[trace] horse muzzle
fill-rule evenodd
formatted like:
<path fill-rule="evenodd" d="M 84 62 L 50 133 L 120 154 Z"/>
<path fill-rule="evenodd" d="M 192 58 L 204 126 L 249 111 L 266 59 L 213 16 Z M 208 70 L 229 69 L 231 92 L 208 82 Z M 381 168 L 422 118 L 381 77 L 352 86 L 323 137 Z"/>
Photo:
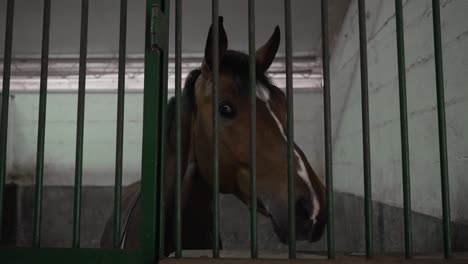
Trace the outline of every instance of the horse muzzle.
<path fill-rule="evenodd" d="M 299 199 L 296 203 L 295 213 L 296 233 L 296 240 L 301 241 L 316 242 L 322 238 L 327 222 L 326 215 L 326 211 L 324 208 L 320 208 L 319 212 L 314 219 L 310 219 L 313 211 L 313 205 L 305 199 Z M 272 222 L 275 233 L 280 241 L 285 244 L 288 244 L 289 238 L 289 227 L 288 206 L 269 206 L 269 210 L 268 215 Z"/>

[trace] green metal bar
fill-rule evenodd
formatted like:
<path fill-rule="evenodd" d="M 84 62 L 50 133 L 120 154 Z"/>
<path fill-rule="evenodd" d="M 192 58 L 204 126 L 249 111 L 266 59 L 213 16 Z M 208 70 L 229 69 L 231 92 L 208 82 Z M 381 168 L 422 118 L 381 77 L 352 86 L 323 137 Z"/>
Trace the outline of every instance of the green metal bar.
<path fill-rule="evenodd" d="M 372 216 L 372 204 L 371 175 L 370 149 L 369 126 L 369 111 L 368 88 L 368 75 L 367 54 L 366 17 L 365 0 L 359 0 L 358 3 L 359 22 L 360 54 L 361 78 L 361 89 L 362 111 L 363 144 L 364 181 L 365 209 L 366 251 L 366 257 L 373 257 L 373 239 Z"/>
<path fill-rule="evenodd" d="M 82 0 L 81 19 L 80 47 L 79 70 L 78 97 L 77 122 L 76 145 L 75 175 L 74 194 L 74 205 L 73 228 L 73 234 L 72 247 L 76 248 L 80 248 L 80 235 L 81 213 L 81 203 L 82 181 L 83 140 L 84 136 L 84 120 L 85 98 L 86 67 L 87 47 L 88 21 L 89 0 Z"/>
<path fill-rule="evenodd" d="M 127 12 L 128 0 L 121 0 L 120 13 L 119 51 L 118 86 L 117 114 L 116 143 L 116 153 L 115 174 L 114 197 L 114 212 L 113 247 L 118 248 L 120 247 L 121 233 L 121 206 L 122 184 L 122 173 L 123 151 L 124 120 L 125 90 L 125 74 L 126 52 L 126 38 Z"/>
<path fill-rule="evenodd" d="M 294 125 L 293 102 L 292 58 L 292 41 L 291 8 L 291 0 L 284 0 L 285 28 L 285 39 L 286 61 L 286 83 L 287 105 L 287 148 L 288 182 L 288 211 L 289 233 L 289 259 L 296 259 L 296 243 L 295 208 L 295 178 L 294 170 L 295 166 L 294 159 Z"/>
<path fill-rule="evenodd" d="M 47 87 L 48 70 L 50 23 L 51 0 L 44 0 L 43 19 L 42 45 L 41 66 L 40 93 L 39 104 L 38 133 L 37 146 L 36 169 L 35 198 L 34 218 L 33 237 L 33 246 L 40 247 L 41 235 L 42 198 L 43 188 L 44 148 L 45 133 L 46 117 Z"/>
<path fill-rule="evenodd" d="M 168 52 L 165 50 L 161 52 L 162 60 L 161 71 L 161 77 L 162 82 L 161 93 L 160 98 L 161 96 L 160 111 L 159 109 L 161 123 L 160 125 L 161 129 L 159 141 L 159 163 L 159 177 L 160 181 L 159 190 L 159 200 L 160 204 L 159 209 L 159 216 L 160 218 L 159 225 L 160 257 L 164 256 L 165 234 L 165 211 L 166 205 L 165 201 L 166 175 L 166 151 L 167 143 L 166 145 L 167 131 L 167 110 L 168 88 L 167 82 L 168 62 Z M 167 7 L 170 3 L 166 3 Z"/>
<path fill-rule="evenodd" d="M 327 226 L 327 254 L 329 259 L 333 259 L 335 257 L 334 234 L 334 225 L 333 202 L 333 183 L 332 160 L 331 122 L 330 74 L 329 40 L 329 27 L 328 0 L 321 0 L 321 9 L 322 41 L 323 73 L 323 85 L 324 107 L 324 114 L 325 156 L 326 193 L 327 209 L 327 217 L 328 221 Z"/>
<path fill-rule="evenodd" d="M 257 204 L 256 181 L 256 97 L 256 73 L 255 26 L 255 0 L 249 0 L 248 4 L 249 42 L 249 68 L 250 102 L 250 175 L 250 192 L 251 196 L 250 205 L 250 228 L 251 258 L 254 259 L 258 258 L 257 223 Z"/>
<path fill-rule="evenodd" d="M 175 44 L 175 87 L 176 109 L 176 150 L 175 179 L 175 205 L 176 209 L 175 214 L 175 239 L 176 243 L 175 250 L 175 258 L 182 258 L 182 222 L 181 199 L 181 181 L 182 173 L 181 168 L 182 164 L 181 159 L 182 146 L 181 127 L 181 99 L 182 79 L 181 75 L 182 71 L 181 67 L 182 61 L 182 5 L 181 0 L 176 0 L 175 5 L 176 20 L 175 23 L 175 35 L 176 39 Z"/>
<path fill-rule="evenodd" d="M 445 258 L 450 258 L 452 253 L 451 244 L 450 215 L 450 205 L 448 173 L 447 147 L 446 134 L 445 104 L 444 87 L 443 65 L 442 44 L 440 13 L 440 4 L 439 0 L 432 0 L 433 18 L 434 41 L 435 53 L 436 86 L 437 92 L 437 107 L 438 119 L 439 141 L 440 161 L 441 177 L 441 185 L 442 201 L 443 219 L 444 253 Z"/>
<path fill-rule="evenodd" d="M 396 20 L 397 41 L 398 59 L 399 92 L 400 110 L 401 143 L 402 159 L 403 190 L 404 212 L 404 220 L 405 252 L 405 258 L 412 258 L 412 235 L 411 212 L 410 174 L 409 163 L 409 153 L 408 130 L 407 108 L 406 85 L 405 53 L 404 34 L 404 28 L 403 15 L 402 0 L 395 0 Z"/>
<path fill-rule="evenodd" d="M 156 235 L 158 225 L 157 210 L 157 205 L 156 201 L 157 197 L 158 184 L 156 175 L 158 164 L 157 146 L 160 128 L 160 122 L 158 112 L 161 99 L 159 92 L 161 87 L 160 71 L 162 62 L 160 54 L 153 50 L 152 43 L 152 22 L 151 24 L 153 6 L 160 6 L 161 0 L 146 0 L 146 7 L 145 36 L 145 65 L 143 115 L 142 161 L 141 200 L 141 229 L 140 244 L 142 248 L 142 257 L 143 263 L 153 263 L 157 256 L 159 244 Z"/>
<path fill-rule="evenodd" d="M 66 261 L 67 264 L 100 263 L 124 264 L 135 263 L 143 263 L 141 260 L 141 251 L 137 251 L 99 248 L 43 248 L 31 248 L 19 247 L 13 248 L 10 247 L 6 248 L 0 248 L 0 255 L 2 258 L 2 263 L 14 264 L 35 263 L 62 264 Z"/>
<path fill-rule="evenodd" d="M 212 198 L 213 220 L 213 258 L 219 258 L 219 133 L 218 135 L 219 127 L 218 100 L 219 94 L 219 71 L 220 67 L 219 62 L 219 23 L 218 19 L 219 15 L 219 7 L 218 0 L 212 0 L 212 7 L 213 43 L 213 67 L 212 72 L 213 76 L 212 93 L 212 108 L 213 130 L 213 151 L 212 149 L 213 157 L 213 187 Z"/>
<path fill-rule="evenodd" d="M 4 191 L 5 187 L 7 155 L 7 142 L 8 122 L 10 91 L 11 63 L 12 46 L 13 36 L 14 7 L 14 0 L 8 0 L 7 4 L 6 27 L 5 38 L 3 78 L 2 97 L 0 127 L 0 237 L 2 233 L 3 215 Z"/>

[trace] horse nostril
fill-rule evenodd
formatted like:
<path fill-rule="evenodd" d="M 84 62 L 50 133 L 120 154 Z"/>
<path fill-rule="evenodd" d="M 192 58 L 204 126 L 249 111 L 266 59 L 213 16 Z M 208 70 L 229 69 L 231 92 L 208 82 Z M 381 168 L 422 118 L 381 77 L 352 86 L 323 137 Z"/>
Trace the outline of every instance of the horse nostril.
<path fill-rule="evenodd" d="M 296 214 L 302 216 L 306 219 L 309 219 L 311 215 L 312 211 L 312 206 L 310 202 L 307 199 L 301 198 L 296 202 Z"/>

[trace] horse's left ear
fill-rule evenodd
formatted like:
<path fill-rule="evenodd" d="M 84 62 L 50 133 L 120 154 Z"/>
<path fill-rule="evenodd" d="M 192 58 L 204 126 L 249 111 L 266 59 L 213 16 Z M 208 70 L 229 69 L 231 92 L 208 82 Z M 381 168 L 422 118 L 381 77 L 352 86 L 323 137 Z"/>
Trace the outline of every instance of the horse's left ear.
<path fill-rule="evenodd" d="M 271 65 L 274 60 L 280 44 L 280 31 L 279 26 L 276 26 L 274 31 L 272 35 L 266 44 L 265 44 L 256 51 L 256 58 L 258 71 L 262 73 L 266 72 Z"/>
<path fill-rule="evenodd" d="M 202 73 L 211 73 L 213 64 L 213 25 L 211 25 L 206 42 L 205 49 L 204 60 L 202 66 Z M 219 48 L 219 56 L 218 61 L 221 62 L 224 55 L 226 51 L 228 46 L 228 42 L 227 35 L 224 28 L 223 23 L 223 17 L 220 15 L 218 24 L 219 40 L 218 46 Z"/>

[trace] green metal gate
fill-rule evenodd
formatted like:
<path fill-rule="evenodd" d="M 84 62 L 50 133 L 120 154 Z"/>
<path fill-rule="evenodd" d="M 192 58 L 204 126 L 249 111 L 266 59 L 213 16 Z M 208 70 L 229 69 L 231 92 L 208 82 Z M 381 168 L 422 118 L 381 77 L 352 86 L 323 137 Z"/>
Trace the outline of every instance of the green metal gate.
<path fill-rule="evenodd" d="M 47 75 L 51 0 L 44 0 L 39 120 L 39 129 L 38 133 L 33 246 L 29 248 L 0 248 L 0 263 L 154 263 L 164 251 L 164 215 L 165 129 L 167 90 L 169 0 L 146 0 L 146 9 L 144 102 L 141 199 L 143 216 L 141 223 L 141 249 L 133 251 L 119 249 L 121 233 L 120 224 L 122 178 L 122 154 L 123 126 L 126 23 L 127 0 L 121 0 L 119 70 L 117 120 L 115 193 L 114 210 L 114 249 L 90 249 L 80 248 L 80 222 L 85 92 L 89 0 L 82 0 L 80 46 L 80 56 L 74 199 L 73 234 L 72 248 L 42 248 L 40 242 L 44 153 L 45 120 L 47 96 Z M 444 87 L 442 63 L 440 8 L 439 0 L 432 0 L 434 37 L 436 64 L 437 96 L 441 173 L 441 182 L 443 213 L 444 255 L 447 260 L 452 256 L 450 233 L 450 217 L 444 96 Z M 412 245 L 408 133 L 402 0 L 395 0 L 398 56 L 400 109 L 402 147 L 405 235 L 405 256 L 410 263 L 413 256 Z M 374 260 L 373 244 L 369 125 L 367 53 L 365 10 L 365 0 L 358 0 L 359 13 L 363 142 L 366 240 L 366 257 Z M 321 0 L 324 97 L 325 153 L 327 212 L 327 253 L 329 259 L 335 259 L 333 215 L 333 177 L 332 168 L 330 74 L 328 18 L 328 0 Z M 256 182 L 255 137 L 256 133 L 255 66 L 255 0 L 249 0 L 249 56 L 251 121 L 251 219 L 251 258 L 258 259 L 256 205 Z M 13 32 L 14 0 L 8 0 L 5 44 L 0 136 L 0 226 L 2 226 L 7 152 L 7 134 L 10 74 Z M 180 193 L 181 171 L 180 167 L 181 135 L 180 127 L 181 109 L 181 75 L 182 9 L 181 0 L 176 0 L 176 91 L 177 149 L 176 190 L 176 241 L 175 260 L 182 258 Z M 286 87 L 288 116 L 293 116 L 292 74 L 291 0 L 284 0 L 286 43 Z M 288 146 L 288 183 L 290 231 L 295 230 L 295 217 L 293 171 L 293 118 L 288 118 L 287 126 Z M 214 132 L 213 167 L 214 174 L 213 203 L 213 237 L 219 237 L 219 195 L 218 134 Z M 213 45 L 214 64 L 213 107 L 217 106 L 219 77 L 218 45 Z M 218 0 L 212 0 L 212 22 L 214 35 L 213 42 L 218 44 Z M 289 259 L 296 259 L 295 232 L 289 232 Z M 214 239 L 212 254 L 215 262 L 220 256 L 220 246 L 218 240 Z M 217 132 L 219 124 L 217 111 L 213 111 L 213 130 Z M 351 260 L 336 258 L 337 262 Z M 461 263 L 465 260 L 451 259 Z M 359 258 L 354 261 L 364 260 Z"/>
<path fill-rule="evenodd" d="M 80 248 L 81 193 L 85 97 L 88 23 L 89 0 L 81 0 L 81 17 L 78 104 L 77 119 L 73 230 L 72 248 L 45 248 L 40 246 L 41 236 L 40 228 L 41 224 L 43 177 L 45 123 L 47 95 L 47 83 L 49 48 L 49 39 L 51 0 L 44 0 L 41 69 L 39 123 L 37 146 L 37 157 L 33 244 L 32 248 L 0 248 L 0 263 L 153 263 L 157 256 L 157 195 L 157 170 L 162 169 L 160 161 L 161 155 L 160 149 L 162 133 L 163 111 L 165 104 L 163 100 L 167 91 L 164 77 L 167 70 L 167 30 L 160 30 L 168 27 L 160 25 L 166 18 L 165 12 L 170 7 L 160 0 L 148 0 L 146 11 L 145 50 L 145 67 L 143 129 L 142 174 L 141 207 L 145 213 L 141 223 L 141 249 L 133 251 L 119 249 L 120 233 L 120 224 L 114 225 L 114 249 L 96 249 Z M 4 60 L 1 121 L 0 148 L 0 226 L 2 226 L 6 167 L 6 151 L 11 63 L 13 33 L 13 21 L 15 10 L 15 0 L 8 0 Z M 115 223 L 120 223 L 120 218 L 122 179 L 122 157 L 125 59 L 126 49 L 127 0 L 121 0 L 118 90 L 116 154 L 115 197 Z"/>

